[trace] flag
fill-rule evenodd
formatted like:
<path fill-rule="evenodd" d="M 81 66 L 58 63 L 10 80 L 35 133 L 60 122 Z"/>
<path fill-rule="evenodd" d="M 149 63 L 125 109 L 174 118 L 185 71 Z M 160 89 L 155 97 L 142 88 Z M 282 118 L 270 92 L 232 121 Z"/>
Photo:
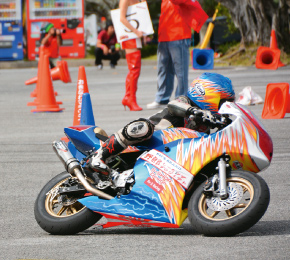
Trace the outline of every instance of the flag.
<path fill-rule="evenodd" d="M 201 28 L 205 22 L 208 18 L 208 16 L 202 8 L 198 1 L 194 0 L 187 0 L 182 4 L 180 5 L 181 9 L 182 15 L 185 19 L 186 22 L 194 31 L 199 32 Z"/>

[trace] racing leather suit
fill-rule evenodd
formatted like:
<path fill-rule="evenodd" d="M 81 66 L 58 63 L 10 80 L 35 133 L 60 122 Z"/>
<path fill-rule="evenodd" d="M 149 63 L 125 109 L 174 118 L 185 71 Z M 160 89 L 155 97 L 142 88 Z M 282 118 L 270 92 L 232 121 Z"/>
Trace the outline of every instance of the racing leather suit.
<path fill-rule="evenodd" d="M 185 96 L 181 96 L 170 102 L 165 109 L 152 116 L 148 119 L 142 118 L 129 123 L 126 126 L 110 136 L 96 152 L 96 154 L 89 160 L 89 164 L 92 169 L 94 169 L 104 175 L 109 176 L 110 170 L 106 164 L 111 157 L 125 150 L 128 146 L 133 145 L 151 138 L 155 130 L 158 130 L 175 127 L 186 127 L 195 130 L 208 133 L 210 130 L 210 126 L 205 124 L 202 120 L 197 121 L 190 117 L 196 111 L 202 111 L 191 103 L 190 99 Z M 203 113 L 211 113 L 208 111 L 203 111 Z"/>

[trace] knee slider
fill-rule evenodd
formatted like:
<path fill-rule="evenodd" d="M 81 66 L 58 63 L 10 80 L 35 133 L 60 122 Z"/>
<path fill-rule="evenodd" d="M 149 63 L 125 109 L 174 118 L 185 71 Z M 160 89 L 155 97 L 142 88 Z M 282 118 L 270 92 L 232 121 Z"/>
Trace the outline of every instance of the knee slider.
<path fill-rule="evenodd" d="M 149 120 L 142 118 L 139 119 L 134 121 L 133 121 L 126 125 L 123 129 L 122 133 L 125 138 L 126 139 L 130 141 L 141 141 L 145 140 L 149 138 L 153 135 L 154 130 L 154 126 Z"/>

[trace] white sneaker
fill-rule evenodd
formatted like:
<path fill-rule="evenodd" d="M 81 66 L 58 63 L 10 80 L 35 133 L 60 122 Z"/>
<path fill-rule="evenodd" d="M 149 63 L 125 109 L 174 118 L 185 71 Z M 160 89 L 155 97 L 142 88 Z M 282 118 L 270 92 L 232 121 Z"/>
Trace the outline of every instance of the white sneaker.
<path fill-rule="evenodd" d="M 147 104 L 147 109 L 154 109 L 161 108 L 166 106 L 166 104 L 161 104 L 155 101 L 154 102 Z"/>
<path fill-rule="evenodd" d="M 97 64 L 97 69 L 100 70 L 102 70 L 103 66 L 102 64 L 98 65 Z"/>

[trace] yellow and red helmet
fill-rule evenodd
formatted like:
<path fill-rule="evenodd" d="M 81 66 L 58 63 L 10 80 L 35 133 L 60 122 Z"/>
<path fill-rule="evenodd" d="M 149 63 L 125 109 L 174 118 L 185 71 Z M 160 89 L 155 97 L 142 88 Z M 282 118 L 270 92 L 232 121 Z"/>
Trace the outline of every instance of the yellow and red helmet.
<path fill-rule="evenodd" d="M 210 73 L 206 72 L 199 77 L 194 80 L 188 90 L 187 95 L 188 97 L 195 105 L 204 110 L 208 110 L 214 113 L 217 113 L 222 103 L 226 101 L 234 101 L 235 97 L 235 93 L 230 79 L 220 74 L 214 73 Z"/>

